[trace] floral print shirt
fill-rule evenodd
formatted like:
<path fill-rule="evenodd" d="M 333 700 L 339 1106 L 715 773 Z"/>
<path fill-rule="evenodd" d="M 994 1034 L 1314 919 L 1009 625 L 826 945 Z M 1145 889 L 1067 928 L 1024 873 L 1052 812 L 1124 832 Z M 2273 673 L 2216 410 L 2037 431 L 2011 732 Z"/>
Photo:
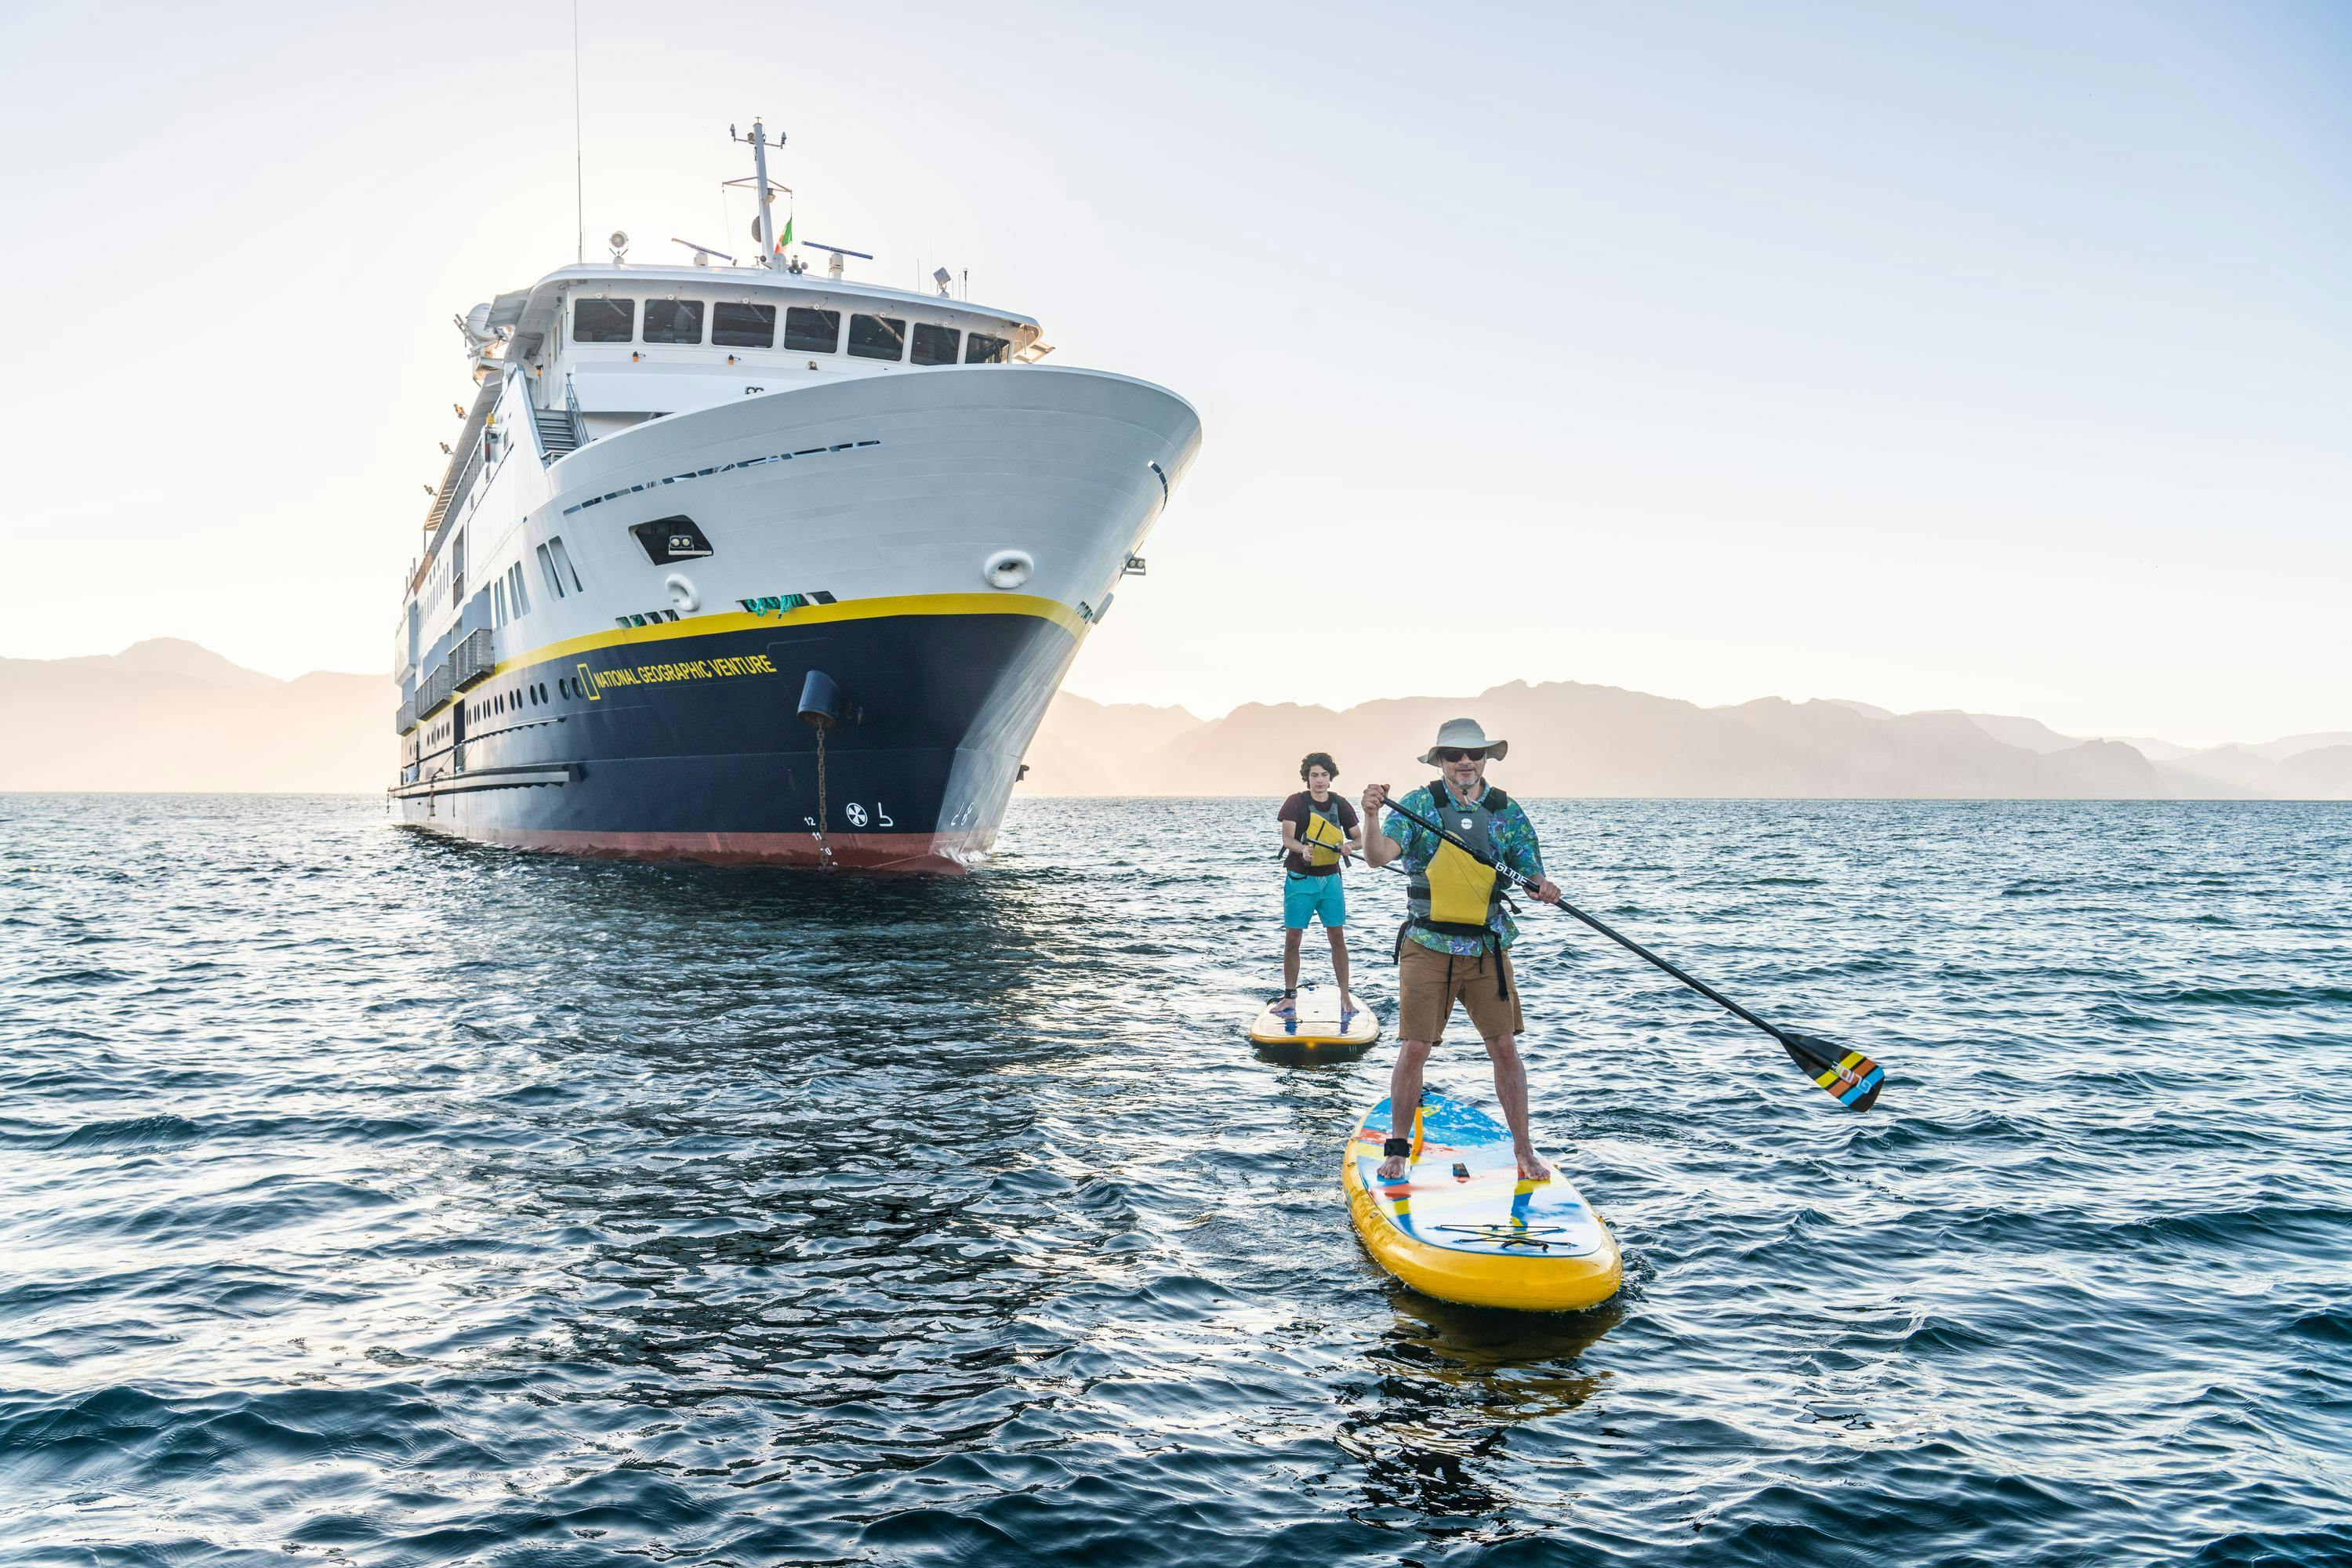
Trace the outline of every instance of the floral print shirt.
<path fill-rule="evenodd" d="M 1491 837 L 1505 864 L 1514 871 L 1533 879 L 1545 876 L 1536 830 L 1515 797 L 1494 818 Z M 1382 832 L 1400 846 L 1407 870 L 1416 874 L 1423 872 L 1434 856 L 1440 842 L 1436 835 L 1391 809 L 1384 819 Z M 1479 938 L 1449 936 L 1408 926 L 1406 935 L 1432 951 L 1472 958 L 1486 951 Z M 1397 804 L 1424 818 L 1439 821 L 1438 804 L 1425 785 L 1402 797 Z M 1516 940 L 1517 927 L 1507 910 L 1497 907 L 1491 924 L 1502 947 L 1507 948 Z M 1453 802 L 1449 786 L 1446 800 Z"/>

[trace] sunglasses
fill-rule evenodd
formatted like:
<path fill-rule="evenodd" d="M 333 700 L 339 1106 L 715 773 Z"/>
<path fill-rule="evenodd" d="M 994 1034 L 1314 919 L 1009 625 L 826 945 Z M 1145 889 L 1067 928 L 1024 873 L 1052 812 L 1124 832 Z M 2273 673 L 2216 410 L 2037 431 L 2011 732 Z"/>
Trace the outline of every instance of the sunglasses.
<path fill-rule="evenodd" d="M 1452 763 L 1465 761 L 1482 761 L 1486 752 L 1482 749 L 1440 748 L 1435 751 L 1436 760 L 1442 763 Z"/>

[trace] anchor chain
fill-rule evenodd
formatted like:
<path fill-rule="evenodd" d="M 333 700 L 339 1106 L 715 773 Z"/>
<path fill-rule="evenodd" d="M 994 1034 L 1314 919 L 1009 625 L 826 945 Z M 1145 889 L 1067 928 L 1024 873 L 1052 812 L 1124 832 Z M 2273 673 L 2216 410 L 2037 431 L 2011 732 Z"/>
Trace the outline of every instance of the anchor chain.
<path fill-rule="evenodd" d="M 817 835 L 821 865 L 830 870 L 834 866 L 828 831 L 827 775 L 825 748 L 825 731 L 829 726 L 821 723 L 814 726 L 816 741 L 818 814 L 817 818 Z"/>

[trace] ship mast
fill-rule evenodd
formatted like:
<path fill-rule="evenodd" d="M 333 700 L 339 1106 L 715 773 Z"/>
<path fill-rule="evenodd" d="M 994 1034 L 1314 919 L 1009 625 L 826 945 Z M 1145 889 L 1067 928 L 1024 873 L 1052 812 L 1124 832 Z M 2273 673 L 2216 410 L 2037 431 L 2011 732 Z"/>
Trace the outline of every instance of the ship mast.
<path fill-rule="evenodd" d="M 778 233 L 772 218 L 772 194 L 781 186 L 772 186 L 768 177 L 766 153 L 770 144 L 781 148 L 786 138 L 782 132 L 772 143 L 766 139 L 761 121 L 756 118 L 749 137 L 740 135 L 730 125 L 730 139 L 747 142 L 752 147 L 755 168 L 754 189 L 757 194 L 758 236 L 761 247 L 760 265 L 772 270 L 777 266 Z"/>

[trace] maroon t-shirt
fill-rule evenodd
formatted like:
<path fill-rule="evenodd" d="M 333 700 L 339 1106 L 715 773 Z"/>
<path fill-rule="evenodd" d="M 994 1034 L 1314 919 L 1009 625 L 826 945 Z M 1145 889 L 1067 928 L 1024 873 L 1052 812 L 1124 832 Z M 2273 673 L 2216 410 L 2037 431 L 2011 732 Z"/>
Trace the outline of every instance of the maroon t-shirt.
<path fill-rule="evenodd" d="M 1304 839 L 1306 824 L 1310 811 L 1334 819 L 1344 833 L 1353 833 L 1359 823 L 1359 815 L 1350 803 L 1335 790 L 1319 808 L 1316 807 L 1308 792 L 1298 792 L 1287 798 L 1277 811 L 1277 820 L 1294 825 L 1295 836 Z M 1335 875 L 1340 870 L 1339 864 L 1314 867 L 1294 851 L 1284 856 L 1286 868 L 1294 873 L 1319 876 Z"/>

